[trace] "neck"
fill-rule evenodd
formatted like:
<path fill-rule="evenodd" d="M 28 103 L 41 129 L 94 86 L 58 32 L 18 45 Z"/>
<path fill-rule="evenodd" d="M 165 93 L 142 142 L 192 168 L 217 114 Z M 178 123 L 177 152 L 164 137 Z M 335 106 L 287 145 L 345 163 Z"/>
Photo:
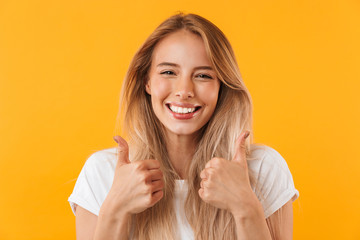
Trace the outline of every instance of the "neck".
<path fill-rule="evenodd" d="M 190 135 L 178 135 L 171 133 L 166 133 L 167 141 L 167 149 L 171 163 L 175 170 L 182 180 L 187 178 L 187 174 L 186 170 L 187 166 L 192 159 L 195 152 L 196 146 L 196 134 Z"/>

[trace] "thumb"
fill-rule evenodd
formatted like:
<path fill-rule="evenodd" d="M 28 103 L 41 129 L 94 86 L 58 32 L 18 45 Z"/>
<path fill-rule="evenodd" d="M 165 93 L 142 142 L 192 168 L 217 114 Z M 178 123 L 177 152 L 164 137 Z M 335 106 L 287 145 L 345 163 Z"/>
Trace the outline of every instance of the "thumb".
<path fill-rule="evenodd" d="M 114 136 L 113 139 L 117 142 L 118 146 L 117 150 L 118 156 L 118 166 L 122 166 L 122 165 L 130 163 L 129 158 L 129 148 L 127 143 L 122 137 L 118 136 Z"/>
<path fill-rule="evenodd" d="M 232 161 L 235 162 L 245 162 L 246 164 L 246 149 L 245 142 L 246 138 L 250 135 L 250 131 L 246 131 L 240 135 L 236 141 L 235 148 L 235 153 L 234 157 Z"/>

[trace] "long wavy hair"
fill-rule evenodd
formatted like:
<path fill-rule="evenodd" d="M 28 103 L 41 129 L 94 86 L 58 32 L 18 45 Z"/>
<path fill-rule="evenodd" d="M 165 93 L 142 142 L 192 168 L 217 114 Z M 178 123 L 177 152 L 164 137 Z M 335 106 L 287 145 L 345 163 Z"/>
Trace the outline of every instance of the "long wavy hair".
<path fill-rule="evenodd" d="M 195 239 L 202 240 L 237 239 L 235 221 L 232 214 L 226 210 L 216 208 L 204 202 L 198 195 L 201 180 L 199 176 L 208 161 L 214 156 L 232 160 L 234 155 L 235 142 L 240 133 L 249 129 L 251 133 L 246 142 L 247 160 L 250 160 L 250 146 L 253 141 L 252 120 L 252 102 L 251 97 L 242 79 L 233 50 L 228 40 L 219 28 L 204 18 L 195 14 L 187 14 L 179 13 L 169 18 L 159 25 L 138 50 L 132 60 L 125 78 L 122 89 L 120 109 L 117 120 L 117 129 L 121 128 L 129 141 L 131 161 L 140 161 L 144 159 L 156 159 L 160 161 L 165 183 L 163 198 L 152 207 L 132 216 L 129 232 L 133 239 L 147 240 L 152 239 L 177 239 L 176 220 L 173 205 L 175 182 L 179 177 L 170 161 L 166 147 L 166 138 L 164 127 L 154 113 L 151 102 L 151 96 L 147 94 L 145 89 L 152 60 L 152 53 L 158 42 L 174 32 L 181 30 L 186 30 L 201 37 L 205 45 L 206 51 L 220 82 L 220 87 L 217 105 L 211 119 L 199 131 L 195 153 L 187 168 L 188 193 L 184 208 L 187 219 L 194 232 Z M 250 170 L 250 183 L 254 184 L 254 175 Z"/>

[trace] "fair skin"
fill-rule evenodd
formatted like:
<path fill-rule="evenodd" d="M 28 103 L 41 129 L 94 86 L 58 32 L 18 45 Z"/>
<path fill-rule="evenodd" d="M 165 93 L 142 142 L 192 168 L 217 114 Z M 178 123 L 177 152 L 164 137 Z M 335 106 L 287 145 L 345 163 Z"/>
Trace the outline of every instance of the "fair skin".
<path fill-rule="evenodd" d="M 155 114 L 166 129 L 167 147 L 171 163 L 183 179 L 186 178 L 184 171 L 186 161 L 190 160 L 195 150 L 195 144 L 194 140 L 200 128 L 204 126 L 212 116 L 216 106 L 220 84 L 212 67 L 201 38 L 187 31 L 178 31 L 163 39 L 154 49 L 152 65 L 149 74 L 149 79 L 146 85 L 146 91 L 151 97 L 152 104 Z M 177 112 L 189 108 L 196 110 L 193 114 L 186 114 L 176 113 L 168 108 L 177 108 Z M 186 154 L 186 159 L 184 162 L 184 154 Z"/>
<path fill-rule="evenodd" d="M 164 126 L 166 130 L 167 148 L 170 160 L 180 177 L 186 180 L 185 166 L 195 152 L 194 140 L 198 132 L 207 122 L 211 118 L 216 106 L 220 84 L 217 78 L 206 53 L 204 43 L 200 37 L 187 31 L 181 30 L 168 36 L 158 43 L 154 50 L 151 68 L 149 74 L 149 79 L 146 85 L 146 92 L 150 95 L 155 114 Z M 127 222 L 131 214 L 139 213 L 156 204 L 163 196 L 162 190 L 164 186 L 159 161 L 152 159 L 131 163 L 128 158 L 128 146 L 125 140 L 116 135 L 119 156 L 113 183 L 108 195 L 101 207 L 98 217 L 79 206 L 76 210 L 76 232 L 78 240 L 93 239 L 126 239 Z M 227 160 L 216 157 L 209 161 L 200 175 L 202 179 L 199 194 L 202 200 L 216 207 L 229 210 L 233 215 L 236 223 L 238 239 L 271 239 L 269 230 L 266 223 L 262 207 L 251 188 L 249 180 L 245 150 L 245 142 L 246 136 L 244 131 L 236 142 L 236 153 L 234 159 Z M 281 216 L 283 220 L 278 228 L 281 233 L 282 239 L 292 239 L 292 204 L 291 200 L 282 207 Z M 275 212 L 270 218 L 275 217 Z"/>

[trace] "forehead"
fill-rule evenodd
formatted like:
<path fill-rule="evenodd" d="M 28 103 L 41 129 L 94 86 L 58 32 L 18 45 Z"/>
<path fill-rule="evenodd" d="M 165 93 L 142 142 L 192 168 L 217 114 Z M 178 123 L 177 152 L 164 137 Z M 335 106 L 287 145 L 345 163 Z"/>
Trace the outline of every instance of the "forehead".
<path fill-rule="evenodd" d="M 163 39 L 158 42 L 154 49 L 152 57 L 152 62 L 155 64 L 162 62 L 172 62 L 176 63 L 180 65 L 211 65 L 211 62 L 206 51 L 204 42 L 201 37 L 189 31 L 185 30 L 179 30 L 169 35 Z"/>

